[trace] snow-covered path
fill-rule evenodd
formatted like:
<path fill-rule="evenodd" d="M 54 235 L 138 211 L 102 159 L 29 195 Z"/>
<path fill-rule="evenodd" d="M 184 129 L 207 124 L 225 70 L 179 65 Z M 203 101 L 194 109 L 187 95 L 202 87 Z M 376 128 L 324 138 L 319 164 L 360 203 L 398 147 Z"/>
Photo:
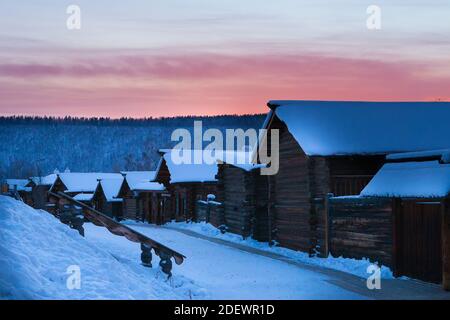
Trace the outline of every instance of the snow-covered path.
<path fill-rule="evenodd" d="M 206 297 L 212 299 L 365 299 L 365 297 L 343 289 L 328 282 L 329 278 L 324 274 L 297 267 L 287 263 L 197 238 L 170 229 L 146 225 L 132 227 L 136 230 L 184 254 L 188 257 L 181 266 L 174 265 L 174 281 L 177 282 L 177 277 L 182 276 L 193 280 L 195 284 L 206 289 Z M 86 239 L 95 243 L 111 253 L 120 260 L 139 259 L 140 252 L 139 247 L 123 238 L 112 235 L 106 230 L 86 223 Z M 155 255 L 153 262 L 155 269 L 159 260 Z"/>

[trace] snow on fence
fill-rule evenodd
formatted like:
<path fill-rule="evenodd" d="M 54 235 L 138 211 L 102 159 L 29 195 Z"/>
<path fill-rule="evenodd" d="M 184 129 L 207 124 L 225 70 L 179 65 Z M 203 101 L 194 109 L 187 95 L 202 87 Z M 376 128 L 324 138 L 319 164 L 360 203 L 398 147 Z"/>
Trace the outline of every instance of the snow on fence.
<path fill-rule="evenodd" d="M 226 227 L 226 223 L 224 213 L 224 209 L 222 203 L 214 201 L 210 201 L 198 200 L 196 206 L 196 218 L 197 222 L 205 222 L 210 223 L 214 226 L 218 228 L 223 232 L 225 232 L 227 228 Z"/>

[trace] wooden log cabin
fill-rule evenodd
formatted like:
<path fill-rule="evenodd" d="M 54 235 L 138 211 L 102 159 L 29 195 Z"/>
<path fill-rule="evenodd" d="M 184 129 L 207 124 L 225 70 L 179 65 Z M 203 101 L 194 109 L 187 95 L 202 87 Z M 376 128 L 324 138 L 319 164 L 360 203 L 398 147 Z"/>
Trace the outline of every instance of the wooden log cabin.
<path fill-rule="evenodd" d="M 28 187 L 29 180 L 27 179 L 6 179 L 5 181 L 5 185 L 6 193 L 14 194 L 17 193 L 23 201 L 25 203 L 28 205 L 32 206 L 32 189 L 29 185 Z"/>
<path fill-rule="evenodd" d="M 89 204 L 92 205 L 92 200 L 94 192 L 96 191 L 99 180 L 106 179 L 120 179 L 122 178 L 121 174 L 115 173 L 88 173 L 68 172 L 56 174 L 56 178 L 54 184 L 50 187 L 49 191 L 54 193 L 63 192 L 72 197 L 77 197 L 77 199 Z M 59 203 L 58 199 L 51 199 L 50 196 L 50 200 L 55 203 Z M 55 208 L 55 213 L 61 208 Z"/>
<path fill-rule="evenodd" d="M 386 218 L 382 226 L 390 232 L 383 232 L 381 238 L 379 232 L 381 225 L 372 223 L 371 228 L 373 232 L 369 234 L 366 229 L 362 229 L 353 234 L 353 239 L 357 240 L 356 248 L 366 247 L 366 253 L 376 253 L 376 244 L 378 249 L 385 247 L 383 254 L 387 257 L 383 261 L 393 269 L 395 275 L 414 278 L 436 283 L 443 283 L 445 289 L 450 291 L 450 237 L 449 208 L 448 203 L 450 195 L 450 149 L 446 151 L 435 151 L 419 152 L 389 155 L 387 161 L 361 193 L 362 201 L 373 200 L 386 203 L 390 213 Z M 369 217 L 375 213 L 359 206 L 360 199 L 356 198 L 350 201 L 358 205 L 353 211 Z M 345 251 L 346 243 L 339 242 L 332 244 L 332 251 Z M 347 220 L 347 224 L 340 224 L 341 228 L 349 225 Z"/>
<path fill-rule="evenodd" d="M 249 159 L 239 163 L 235 157 L 228 160 L 223 159 L 218 161 L 218 172 L 217 177 L 218 183 L 217 196 L 218 202 L 222 203 L 223 211 L 215 211 L 216 214 L 222 214 L 222 217 L 212 217 L 210 221 L 220 221 L 220 227 L 225 227 L 226 231 L 241 235 L 245 238 L 250 236 L 259 241 L 270 241 L 269 232 L 268 209 L 267 205 L 268 201 L 268 189 L 267 176 L 261 174 L 260 169 L 262 165 L 256 165 L 251 163 L 251 156 L 249 152 L 249 157 L 244 158 Z"/>
<path fill-rule="evenodd" d="M 54 183 L 57 177 L 55 173 L 46 176 L 40 177 L 31 177 L 28 182 L 27 187 L 31 187 L 31 192 L 32 206 L 36 209 L 48 210 L 49 207 L 53 206 L 49 201 L 48 192 L 51 187 Z"/>
<path fill-rule="evenodd" d="M 263 128 L 270 130 L 279 129 L 279 169 L 277 174 L 268 177 L 270 184 L 268 197 L 270 202 L 269 211 L 271 230 L 270 237 L 282 246 L 307 252 L 326 254 L 328 250 L 325 240 L 328 229 L 327 215 L 324 206 L 316 206 L 315 202 L 325 198 L 330 192 L 336 196 L 345 195 L 358 195 L 384 163 L 386 154 L 396 152 L 418 151 L 429 149 L 442 149 L 448 147 L 449 142 L 448 119 L 450 119 L 450 103 L 441 103 L 347 102 L 317 101 L 270 101 L 268 105 L 270 110 Z M 270 139 L 268 145 L 270 150 Z"/>
<path fill-rule="evenodd" d="M 172 158 L 172 150 L 164 149 L 160 151 L 161 158 L 157 169 L 155 181 L 163 184 L 167 191 L 169 196 L 166 200 L 164 212 L 166 221 L 176 220 L 177 221 L 195 221 L 196 204 L 198 200 L 206 199 L 209 194 L 217 195 L 217 181 L 216 177 L 217 171 L 217 163 L 209 164 L 205 163 L 199 164 L 194 164 L 192 158 L 190 163 L 176 164 Z M 193 158 L 194 151 L 190 150 L 186 150 Z"/>
<path fill-rule="evenodd" d="M 100 179 L 92 198 L 92 204 L 95 209 L 117 220 L 121 220 L 123 213 L 123 199 L 119 197 L 119 193 L 124 180 L 123 177 L 111 179 Z"/>
<path fill-rule="evenodd" d="M 168 196 L 164 185 L 153 181 L 157 171 L 134 171 L 130 172 L 121 172 L 124 177 L 123 182 L 117 196 L 123 199 L 123 218 L 149 222 L 147 223 L 162 224 L 165 222 L 164 212 L 166 203 L 166 199 Z"/>

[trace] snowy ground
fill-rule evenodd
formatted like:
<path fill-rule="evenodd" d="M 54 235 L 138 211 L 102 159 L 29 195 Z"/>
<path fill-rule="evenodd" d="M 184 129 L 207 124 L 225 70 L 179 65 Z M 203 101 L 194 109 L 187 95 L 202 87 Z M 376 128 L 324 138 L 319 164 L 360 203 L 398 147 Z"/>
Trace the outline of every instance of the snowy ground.
<path fill-rule="evenodd" d="M 236 243 L 268 252 L 272 252 L 302 263 L 328 268 L 341 271 L 355 275 L 366 279 L 368 277 L 367 268 L 373 263 L 366 259 L 359 260 L 340 257 L 335 258 L 331 256 L 325 259 L 317 257 L 311 258 L 307 253 L 296 251 L 281 247 L 271 246 L 266 242 L 259 242 L 251 238 L 243 239 L 243 237 L 232 233 L 227 233 L 223 234 L 216 228 L 210 224 L 204 222 L 198 223 L 174 222 L 165 225 L 168 227 L 178 229 L 190 230 L 203 235 Z M 381 266 L 381 279 L 393 279 L 393 273 L 387 266 Z M 126 222 L 130 224 L 137 224 L 133 222 Z"/>
<path fill-rule="evenodd" d="M 62 224 L 47 212 L 33 209 L 20 202 L 8 197 L 0 196 L 0 299 L 191 299 L 206 298 L 205 291 L 179 273 L 172 281 L 166 282 L 164 276 L 157 268 L 149 269 L 140 265 L 139 246 L 121 237 L 114 236 L 103 229 L 89 225 L 86 238 L 82 238 L 77 232 Z M 67 281 L 72 274 L 67 273 L 69 266 L 79 266 L 81 274 L 81 288 L 70 290 L 67 285 Z M 104 241 L 95 241 L 98 236 Z"/>
<path fill-rule="evenodd" d="M 206 289 L 207 294 L 209 299 L 367 299 L 365 297 L 343 289 L 328 282 L 329 278 L 324 274 L 305 269 L 280 261 L 259 255 L 250 253 L 186 235 L 175 230 L 142 224 L 126 223 L 136 230 L 154 239 L 163 243 L 187 256 L 186 260 L 182 265 L 174 267 L 174 276 L 183 275 L 194 280 L 196 284 Z M 94 231 L 92 226 L 86 229 L 97 241 L 105 244 L 109 241 L 105 235 Z"/>
<path fill-rule="evenodd" d="M 367 290 L 366 283 L 368 262 L 342 258 L 312 259 L 302 253 L 283 248 L 273 247 L 250 239 L 244 240 L 235 234 L 222 234 L 216 229 L 205 223 L 196 224 L 174 223 L 161 227 L 133 222 L 125 222 L 132 228 L 186 255 L 188 259 L 180 266 L 174 264 L 173 278 L 168 281 L 158 267 L 159 257 L 153 256 L 153 268 L 145 268 L 140 263 L 140 246 L 89 223 L 85 224 L 85 238 L 46 212 L 33 209 L 11 198 L 0 196 L 0 299 L 373 299 L 450 299 L 449 295 L 438 286 L 407 279 L 403 280 L 393 279 L 389 269 L 383 269 L 382 290 Z M 69 266 L 79 266 L 81 274 L 81 289 L 69 290 L 67 280 L 73 275 L 67 272 Z"/>

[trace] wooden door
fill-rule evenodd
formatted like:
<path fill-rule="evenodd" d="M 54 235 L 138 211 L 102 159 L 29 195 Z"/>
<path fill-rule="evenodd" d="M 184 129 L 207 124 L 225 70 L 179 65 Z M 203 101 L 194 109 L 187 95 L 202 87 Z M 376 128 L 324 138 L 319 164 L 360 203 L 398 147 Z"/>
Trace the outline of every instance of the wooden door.
<path fill-rule="evenodd" d="M 413 278 L 436 283 L 441 283 L 442 279 L 442 250 L 441 227 L 442 220 L 441 205 L 439 202 L 435 202 L 415 201 L 412 200 L 408 201 L 403 201 L 396 211 L 396 242 L 396 274 L 403 275 Z"/>

